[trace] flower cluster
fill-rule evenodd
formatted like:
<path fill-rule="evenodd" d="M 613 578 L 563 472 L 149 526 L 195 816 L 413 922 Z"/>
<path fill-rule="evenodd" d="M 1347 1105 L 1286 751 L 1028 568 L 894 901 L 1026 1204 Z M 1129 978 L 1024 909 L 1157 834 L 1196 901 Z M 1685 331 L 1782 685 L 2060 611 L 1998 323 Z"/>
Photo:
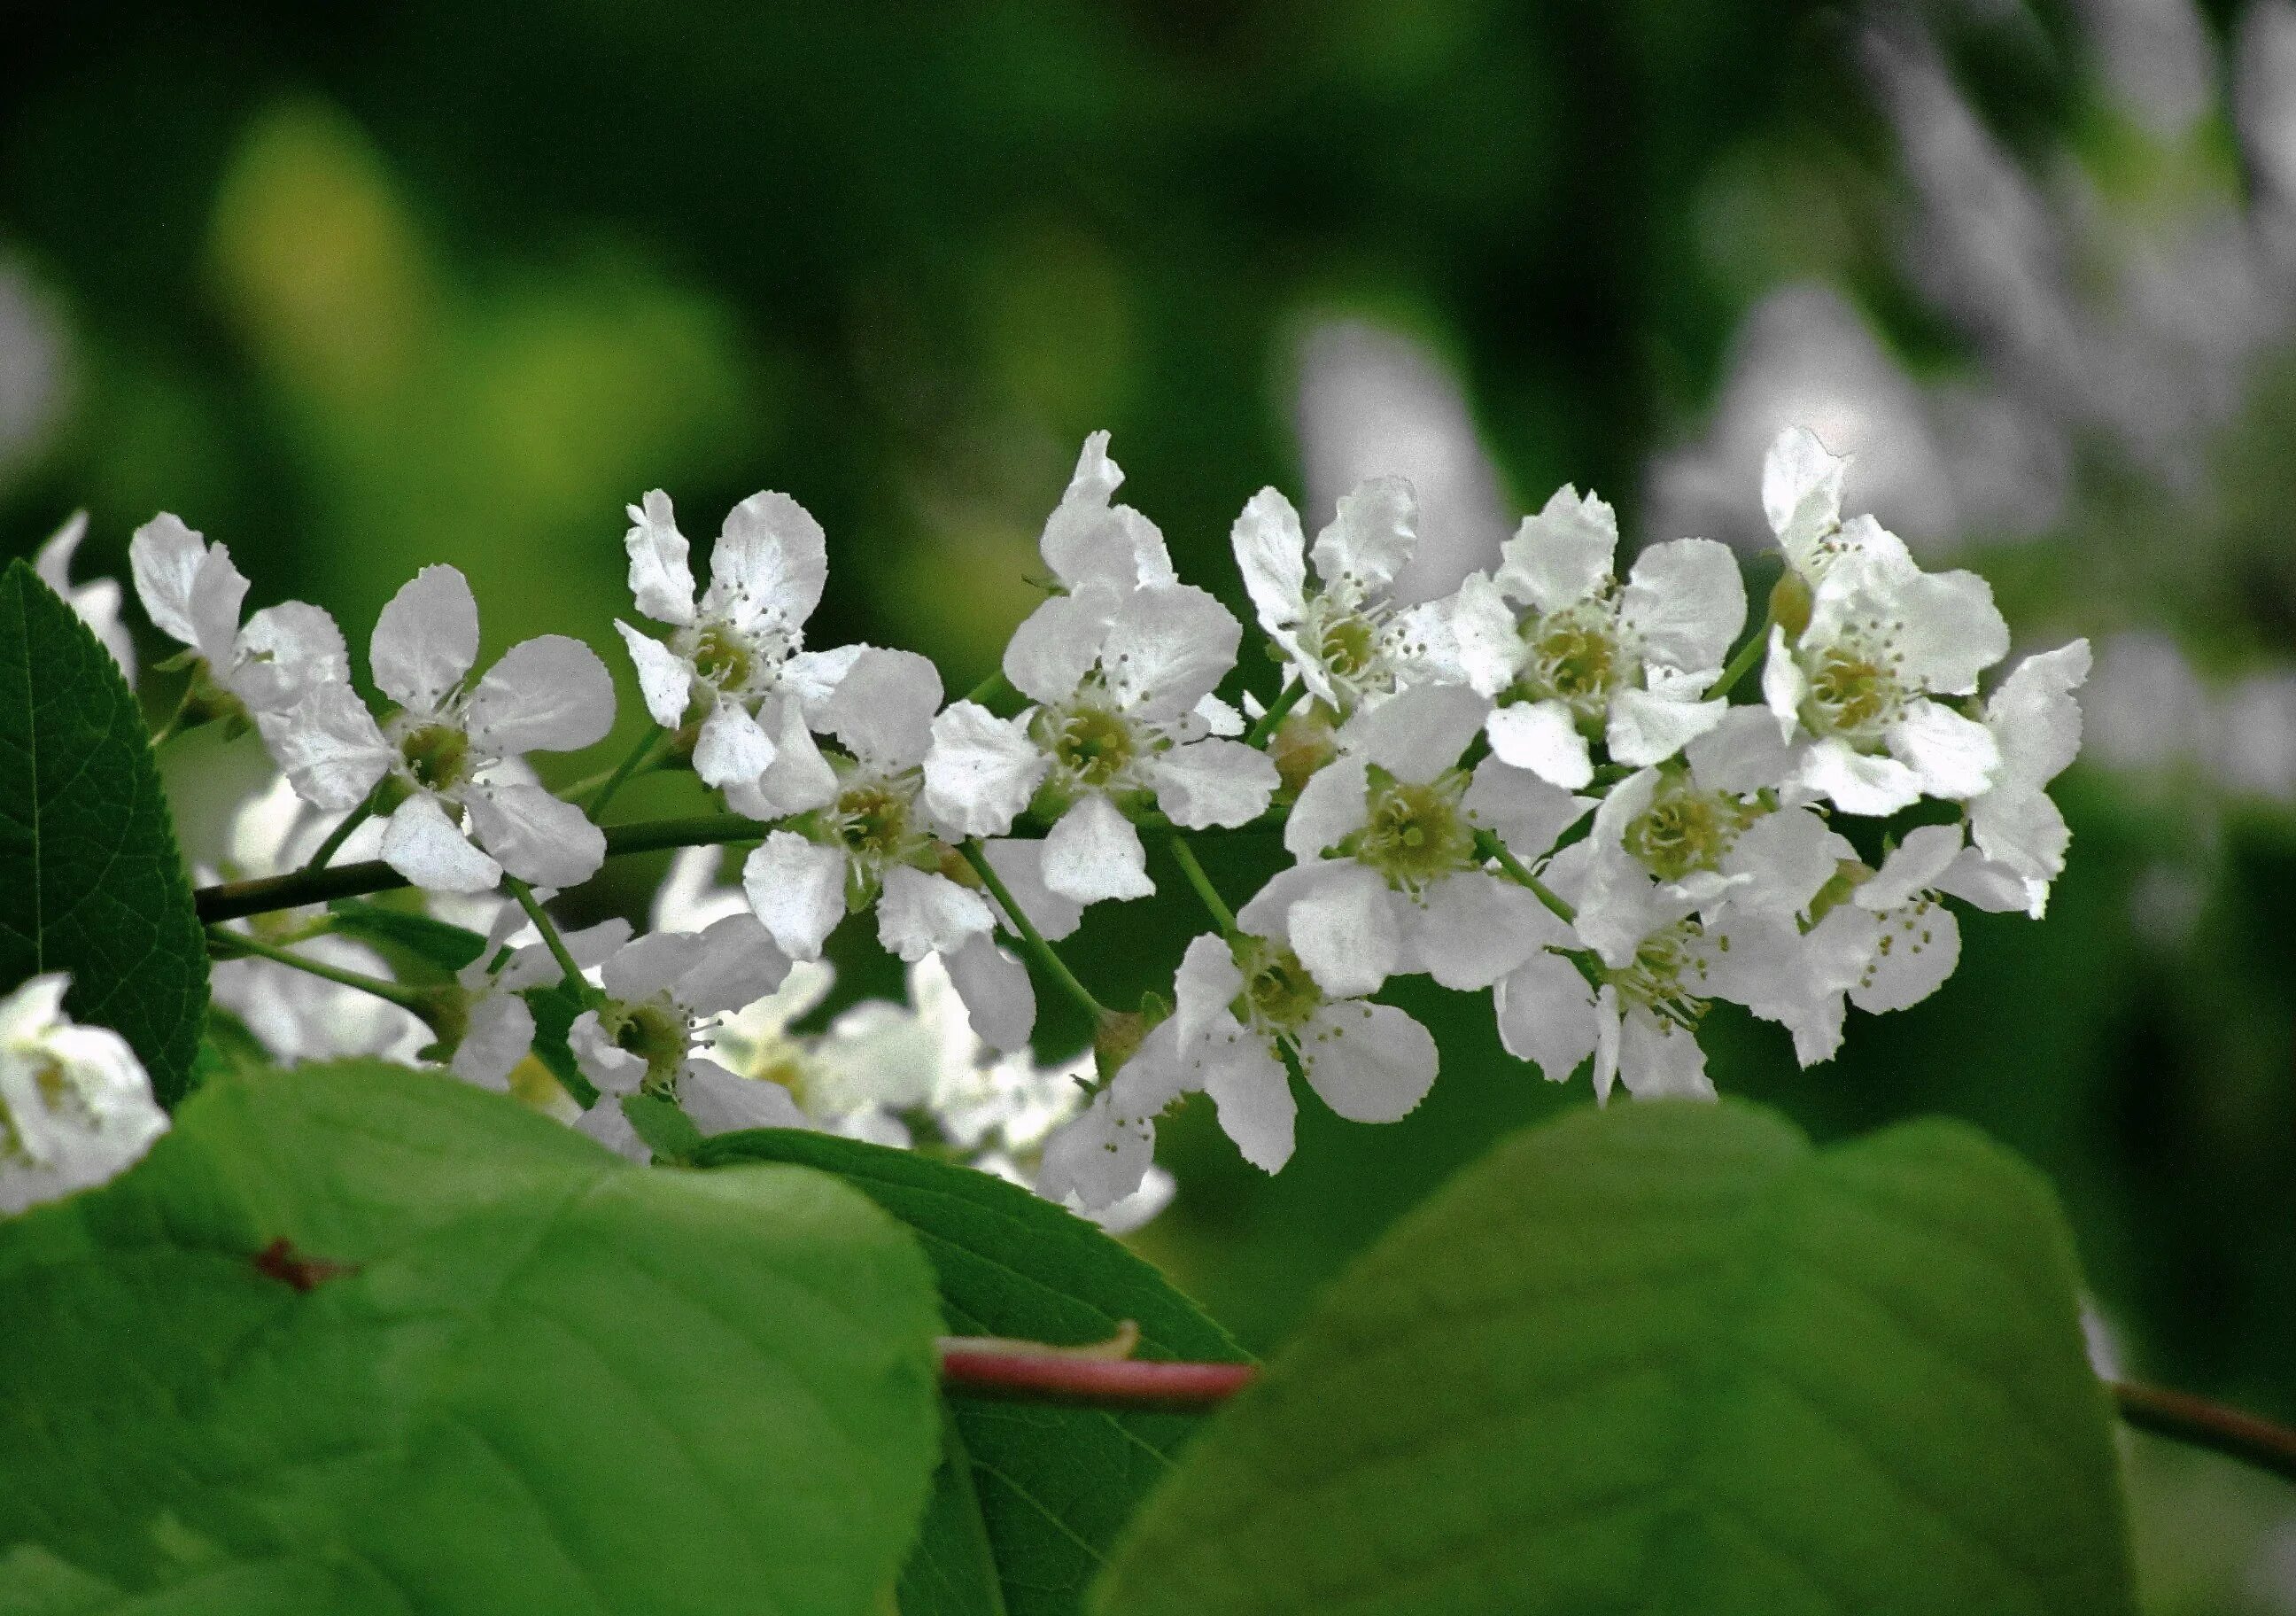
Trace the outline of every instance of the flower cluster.
<path fill-rule="evenodd" d="M 124 1039 L 108 1029 L 74 1024 L 62 1010 L 69 982 L 62 973 L 34 976 L 0 1001 L 0 1214 L 102 1182 L 137 1160 L 169 1124 L 154 1098 L 147 1075 Z"/>
<path fill-rule="evenodd" d="M 618 1096 L 674 1101 L 697 1128 L 807 1127 L 942 1149 L 1121 1222 L 1153 1210 L 1155 1120 L 1185 1095 L 1204 1092 L 1247 1160 L 1273 1171 L 1292 1153 L 1299 1079 L 1341 1116 L 1377 1123 L 1410 1112 L 1437 1078 L 1436 1038 L 1381 993 L 1405 975 L 1489 997 L 1503 1046 L 1559 1082 L 1588 1065 L 1595 1095 L 1710 1095 L 1698 1029 L 1717 1000 L 1782 1025 L 1806 1065 L 1840 1046 L 1848 1008 L 1895 1011 L 1934 991 L 1959 954 L 1952 900 L 2039 915 L 2069 841 L 2046 788 L 2079 749 L 2085 643 L 2030 657 L 1981 693 L 2010 637 L 1983 579 L 1924 570 L 1878 521 L 1842 513 L 1843 462 L 1795 430 L 1772 447 L 1761 480 L 1782 571 L 1758 626 L 1733 554 L 1699 537 L 1649 545 L 1624 564 L 1612 508 L 1567 487 L 1525 521 L 1492 566 L 1436 600 L 1398 592 L 1419 537 L 1412 489 L 1390 478 L 1357 488 L 1315 539 L 1275 489 L 1252 496 L 1231 534 L 1242 586 L 1283 682 L 1265 700 L 1234 688 L 1245 627 L 1212 593 L 1179 578 L 1159 529 L 1124 503 L 1104 433 L 1089 439 L 1040 539 L 1049 592 L 1005 646 L 1000 677 L 953 701 L 929 660 L 897 649 L 807 644 L 828 571 L 822 529 L 788 496 L 758 493 L 726 516 L 698 595 L 686 538 L 660 491 L 631 506 L 625 545 L 635 610 L 661 632 L 618 623 L 653 729 L 585 810 L 541 786 L 524 757 L 590 746 L 613 724 L 611 678 L 587 647 L 554 635 L 516 644 L 479 677 L 477 604 L 452 567 L 426 568 L 381 614 L 368 666 L 391 708 L 378 718 L 352 685 L 342 637 L 323 611 L 291 603 L 239 620 L 246 585 L 222 550 L 164 516 L 135 536 L 134 578 L 153 623 L 191 648 L 198 715 L 250 718 L 316 820 L 291 825 L 273 800 L 270 862 L 324 861 L 356 837 L 486 944 L 435 1010 L 430 1054 L 474 1081 L 518 1087 L 538 1039 L 531 994 L 562 984 L 579 1003 L 564 1052 L 597 1099 L 578 1124 L 619 1149 L 645 1153 Z M 683 765 L 730 810 L 700 841 L 750 841 L 738 892 L 713 885 L 715 846 L 681 859 L 645 934 L 617 923 L 562 937 L 542 903 L 596 871 L 608 844 L 594 818 L 630 772 Z M 1120 1012 L 1102 1005 L 1058 952 L 1090 906 L 1151 897 L 1150 841 L 1165 842 L 1211 921 L 1177 962 L 1171 991 Z M 910 1006 L 864 1003 L 806 1032 L 832 980 L 820 957 L 840 922 L 867 914 L 881 945 L 908 964 Z M 1202 870 L 1190 835 L 1245 827 L 1268 833 L 1291 861 L 1232 909 Z M 1057 988 L 1095 1018 L 1095 1051 L 1048 1070 L 1029 1056 L 1040 987 Z M 311 1018 L 273 1005 L 271 1021 L 301 1038 Z M 307 993 L 349 992 L 338 968 Z"/>

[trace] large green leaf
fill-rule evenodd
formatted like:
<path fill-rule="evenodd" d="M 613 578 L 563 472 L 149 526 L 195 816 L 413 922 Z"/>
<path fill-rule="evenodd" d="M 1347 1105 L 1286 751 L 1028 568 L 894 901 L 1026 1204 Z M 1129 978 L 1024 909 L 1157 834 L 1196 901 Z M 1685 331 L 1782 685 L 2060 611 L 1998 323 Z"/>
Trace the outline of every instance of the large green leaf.
<path fill-rule="evenodd" d="M 709 1174 L 636 1169 L 512 1102 L 436 1076 L 359 1062 L 210 1082 L 143 1164 L 109 1186 L 0 1224 L 0 1546 L 36 1545 L 136 1611 L 329 1611 L 866 1613 L 896 1574 L 924 1502 L 939 1442 L 931 1340 L 939 1326 L 929 1270 L 898 1224 L 827 1175 L 777 1165 Z M 55 1597 L 0 1582 L 0 1613 Z"/>
<path fill-rule="evenodd" d="M 1090 1224 L 1000 1178 L 909 1153 L 809 1133 L 770 1130 L 717 1136 L 703 1141 L 695 1159 L 702 1164 L 763 1161 L 800 1163 L 838 1173 L 914 1230 L 934 1268 L 951 1331 L 1067 1344 L 1107 1341 L 1128 1320 L 1139 1325 L 1141 1357 L 1238 1361 L 1246 1355 L 1152 1267 Z M 950 1406 L 1006 1605 L 1015 1616 L 1054 1616 L 1076 1610 L 1118 1533 L 1201 1421 L 1196 1415 L 1122 1413 L 953 1397 Z M 918 1554 L 945 1565 L 964 1565 L 971 1551 L 939 1530 L 962 1513 L 937 1507 Z M 964 1610 L 927 1603 L 926 1571 L 912 1562 L 904 1611 Z"/>
<path fill-rule="evenodd" d="M 1401 1224 L 1332 1290 L 1266 1375 L 1210 1424 L 1130 1532 L 1095 1597 L 1103 1612 L 1229 1616 L 1242 1612 L 1647 1612 L 1653 1616 L 1795 1616 L 1851 1612 L 1910 1616 L 2124 1616 L 2132 1609 L 2122 1509 L 2105 1399 L 2082 1354 L 2070 1246 L 2050 1192 L 2028 1169 L 1964 1127 L 1917 1123 L 1819 1153 L 1784 1122 L 1751 1107 L 1652 1103 L 1585 1112 L 1508 1141 Z"/>
<path fill-rule="evenodd" d="M 144 1062 L 163 1103 L 173 1104 L 190 1081 L 209 991 L 207 952 L 140 711 L 114 660 L 70 607 L 19 560 L 0 574 L 0 993 L 39 972 L 69 972 L 73 979 L 65 1006 L 75 1018 L 119 1030 Z"/>

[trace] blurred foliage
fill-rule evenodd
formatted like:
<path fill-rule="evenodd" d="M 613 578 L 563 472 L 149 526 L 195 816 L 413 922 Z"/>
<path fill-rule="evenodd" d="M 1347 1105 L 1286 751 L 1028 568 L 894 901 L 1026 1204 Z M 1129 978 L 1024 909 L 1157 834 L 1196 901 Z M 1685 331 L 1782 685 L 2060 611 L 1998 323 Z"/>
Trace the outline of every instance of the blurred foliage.
<path fill-rule="evenodd" d="M 1333 309 L 1398 320 L 1453 363 L 1518 504 L 1567 480 L 1603 489 L 1631 525 L 1649 456 L 1688 435 L 1718 385 L 1738 318 L 1768 289 L 1808 275 L 1844 287 L 1917 373 L 1958 363 L 1956 339 L 1903 284 L 1887 145 L 1836 8 L 1764 0 L 1529 6 L 1488 0 L 1118 5 L 1015 0 L 957 8 L 606 4 L 171 7 L 117 0 L 14 20 L 0 64 L 0 263 L 27 276 L 67 349 L 53 425 L 0 464 L 0 531 L 20 554 L 80 504 L 94 516 L 82 571 L 119 571 L 128 531 L 162 507 L 231 545 L 260 603 L 294 594 L 325 602 L 359 644 L 383 600 L 421 563 L 453 560 L 478 588 L 489 652 L 545 628 L 583 634 L 625 680 L 622 732 L 566 778 L 616 758 L 641 718 L 609 619 L 624 611 L 621 505 L 662 486 L 699 544 L 755 488 L 792 491 L 829 530 L 833 570 L 817 636 L 914 645 L 966 689 L 1033 601 L 1034 537 L 1085 431 L 1111 427 L 1133 499 L 1164 525 L 1182 570 L 1240 605 L 1226 527 L 1253 488 L 1300 485 L 1291 368 L 1301 320 Z M 2226 808 L 2180 776 L 2143 792 L 2091 769 L 2065 782 L 2077 849 L 2046 924 L 1972 916 L 1963 972 L 1914 1013 L 1856 1021 L 1841 1060 L 1800 1074 L 1774 1028 L 1726 1022 L 1716 1040 L 1719 1086 L 1781 1105 L 1824 1140 L 1931 1112 L 1969 1118 L 2038 1163 L 2066 1194 L 2103 1317 L 2144 1372 L 2296 1417 L 2296 1049 L 2289 994 L 2296 842 L 2285 816 Z M 1397 995 L 1441 1034 L 1446 1076 L 1406 1123 L 1365 1129 L 1305 1105 L 1296 1161 L 1274 1181 L 1242 1165 L 1199 1106 L 1166 1130 L 1181 1199 L 1138 1243 L 1251 1346 L 1273 1341 L 1336 1266 L 1504 1128 L 1587 1100 L 1499 1053 L 1485 1012 L 1419 981 Z M 2296 646 L 2285 375 L 2224 439 L 2221 498 L 2197 513 L 2104 468 L 2060 544 L 1984 554 L 2021 634 L 2112 627 L 2062 609 L 2072 579 L 2235 667 Z M 2070 140 L 2128 197 L 2240 183 L 2227 145 L 2150 157 L 2070 86 L 2065 11 L 2044 6 L 2035 25 L 1946 41 L 2009 149 L 2040 155 Z M 1074 954 L 1095 988 L 1121 996 L 1163 978 L 1200 919 L 1170 881 L 1165 899 L 1092 917 Z M 2296 1610 L 2296 1593 L 2257 1593 L 2254 1549 L 2177 1554 L 2190 1527 L 2139 1523 L 2150 1569 L 2176 1612 Z M 2215 1466 L 2147 1461 L 2137 1474 L 2162 1523 L 2206 1519 Z M 1207 846 L 1213 875 L 1236 895 L 1282 857 L 1271 838 Z M 898 974 L 867 937 L 838 937 L 846 993 L 897 990 Z M 578 897 L 590 909 L 639 907 L 659 863 L 633 859 Z M 620 800 L 631 816 L 693 807 L 690 780 L 653 777 Z M 2267 1501 L 2225 1507 L 2246 1544 L 2291 1517 Z M 2185 929 L 2156 924 L 2163 870 L 2193 886 Z M 1046 994 L 1048 1046 L 1082 1036 Z M 173 761 L 209 767 L 204 737 Z"/>

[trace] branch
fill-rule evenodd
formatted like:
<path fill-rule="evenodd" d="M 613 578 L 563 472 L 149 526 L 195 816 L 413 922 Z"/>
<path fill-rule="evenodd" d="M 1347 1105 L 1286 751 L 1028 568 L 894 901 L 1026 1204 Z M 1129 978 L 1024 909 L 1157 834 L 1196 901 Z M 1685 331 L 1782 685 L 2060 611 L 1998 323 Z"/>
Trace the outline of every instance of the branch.
<path fill-rule="evenodd" d="M 2186 1393 L 2136 1382 L 2119 1382 L 2108 1383 L 2121 1417 L 2130 1425 L 2185 1444 L 2208 1448 L 2296 1482 L 2296 1431 L 2246 1412 Z"/>
<path fill-rule="evenodd" d="M 1200 1412 L 1218 1406 L 1255 1378 L 1257 1366 L 1243 1364 L 1151 1361 L 1090 1356 L 1014 1343 L 946 1337 L 939 1348 L 942 1382 L 950 1391 L 1022 1400 Z"/>

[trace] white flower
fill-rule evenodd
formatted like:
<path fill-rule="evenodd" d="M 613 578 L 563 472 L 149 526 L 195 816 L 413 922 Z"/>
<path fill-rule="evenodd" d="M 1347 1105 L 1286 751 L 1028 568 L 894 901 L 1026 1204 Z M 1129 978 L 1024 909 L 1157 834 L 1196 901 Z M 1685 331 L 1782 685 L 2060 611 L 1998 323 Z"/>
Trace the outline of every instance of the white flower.
<path fill-rule="evenodd" d="M 628 581 L 639 612 L 675 629 L 666 644 L 619 621 L 650 714 L 667 729 L 681 727 L 691 707 L 703 710 L 692 761 L 703 783 L 718 787 L 754 785 L 776 759 L 793 705 L 804 712 L 828 693 L 855 653 L 851 648 L 824 652 L 803 652 L 803 627 L 818 603 L 828 575 L 824 537 L 817 522 L 789 496 L 768 491 L 751 496 L 729 512 L 710 559 L 711 582 L 696 603 L 687 540 L 677 529 L 668 496 L 656 489 L 629 509 Z"/>
<path fill-rule="evenodd" d="M 1994 785 L 1968 801 L 1969 824 L 1975 851 L 1997 876 L 2019 882 L 2029 915 L 2041 918 L 2053 881 L 2063 869 L 2070 833 L 2046 787 L 2071 763 L 2080 747 L 2082 718 L 2075 692 L 2085 683 L 2092 663 L 2087 640 L 2078 639 L 2054 652 L 2029 656 L 2007 677 L 1987 703 L 1983 722 L 1995 736 L 2002 763 Z"/>
<path fill-rule="evenodd" d="M 504 904 L 487 934 L 483 951 L 460 973 L 459 983 L 467 994 L 465 1029 L 449 1061 L 450 1070 L 468 1082 L 499 1092 L 509 1089 L 512 1071 L 529 1054 L 537 1027 L 524 992 L 563 980 L 562 969 L 554 951 L 540 938 L 518 905 Z M 613 918 L 585 929 L 563 932 L 561 940 L 577 966 L 594 985 L 601 966 L 631 939 L 631 927 L 626 920 Z M 537 901 L 545 901 L 550 894 L 536 892 Z"/>
<path fill-rule="evenodd" d="M 804 1126 L 804 1119 L 784 1087 L 738 1075 L 709 1056 L 718 1018 L 755 1003 L 781 985 L 791 965 L 754 916 L 734 915 L 699 934 L 655 932 L 627 943 L 604 962 L 600 973 L 606 1003 L 577 1017 L 568 1038 L 578 1067 L 608 1097 L 646 1092 L 676 1100 L 705 1134 L 752 1127 Z M 603 1096 L 592 1112 L 616 1109 Z"/>
<path fill-rule="evenodd" d="M 348 684 L 322 683 L 288 712 L 258 714 L 266 742 L 305 799 L 327 808 L 353 808 L 388 775 L 404 793 L 389 819 L 381 856 L 415 885 L 445 891 L 488 890 L 505 870 L 529 882 L 563 887 L 586 880 L 603 860 L 603 835 L 579 810 L 535 784 L 521 761 L 528 751 L 575 751 L 601 740 L 612 725 L 611 678 L 594 652 L 567 636 L 544 636 L 513 645 L 472 687 L 463 688 L 478 653 L 477 603 L 460 571 L 449 566 L 432 566 L 405 586 L 381 613 L 369 649 L 374 682 L 401 707 L 380 726 Z M 463 833 L 465 813 L 475 829 L 477 847 Z"/>
<path fill-rule="evenodd" d="M 1005 725 L 968 703 L 957 703 L 938 719 L 926 769 L 928 800 L 944 819 L 975 834 L 999 834 L 1030 800 L 1056 821 L 1044 845 L 1044 881 L 1053 892 L 1079 903 L 1148 896 L 1154 889 L 1145 874 L 1144 849 L 1125 810 L 1152 800 L 1174 822 L 1191 828 L 1245 824 L 1266 809 L 1278 781 L 1274 765 L 1258 750 L 1216 735 L 1201 708 L 1234 659 L 1242 628 L 1209 594 L 1187 585 L 1136 587 L 1088 579 L 1073 593 L 1046 600 L 1016 632 L 1003 660 L 1006 677 L 1037 705 L 1016 725 Z"/>
<path fill-rule="evenodd" d="M 137 594 L 154 625 L 198 655 L 216 685 L 255 713 L 287 711 L 319 684 L 348 682 L 349 669 L 345 639 L 331 615 L 319 607 L 294 601 L 258 611 L 242 627 L 239 615 L 249 586 L 222 544 L 209 545 L 173 514 L 164 513 L 136 529 L 129 544 L 129 561 Z"/>
<path fill-rule="evenodd" d="M 1391 585 L 1416 546 L 1416 509 L 1411 488 L 1399 478 L 1370 479 L 1338 501 L 1334 520 L 1317 536 L 1311 553 L 1318 587 L 1310 591 L 1307 581 L 1308 548 L 1299 514 L 1275 488 L 1264 488 L 1248 502 L 1232 529 L 1232 546 L 1262 628 L 1281 649 L 1308 693 L 1344 717 L 1364 700 L 1390 694 L 1406 680 L 1448 673 L 1448 627 L 1443 609 L 1431 603 L 1400 609 L 1390 595 Z"/>
<path fill-rule="evenodd" d="M 37 552 L 32 562 L 36 575 L 67 602 L 113 657 L 124 676 L 132 685 L 136 674 L 136 659 L 132 637 L 122 618 L 123 594 L 117 579 L 102 578 L 75 587 L 69 578 L 72 562 L 87 529 L 86 513 L 75 513 Z"/>
<path fill-rule="evenodd" d="M 1424 972 L 1448 988 L 1472 989 L 1490 986 L 1539 947 L 1569 941 L 1569 931 L 1529 890 L 1488 873 L 1477 831 L 1496 834 L 1518 858 L 1536 858 L 1585 810 L 1586 801 L 1496 759 L 1486 759 L 1471 775 L 1456 765 L 1488 711 L 1488 702 L 1463 685 L 1420 685 L 1357 714 L 1341 732 L 1341 754 L 1308 781 L 1285 824 L 1285 846 L 1300 863 L 1267 884 L 1244 913 L 1269 915 L 1271 923 L 1252 929 L 1288 940 L 1324 992 L 1342 999 L 1374 993 L 1391 973 Z"/>
<path fill-rule="evenodd" d="M 1090 1216 L 1109 1216 L 1152 1184 L 1156 1120 L 1186 1091 L 1188 1074 L 1177 1054 L 1177 1019 L 1168 1018 L 1152 1030 L 1140 1047 L 1080 1114 L 1054 1132 L 1045 1144 L 1034 1188 L 1041 1196 Z"/>
<path fill-rule="evenodd" d="M 1176 979 L 1173 1058 L 1180 1066 L 1185 1088 L 1201 1088 L 1214 1099 L 1221 1124 L 1247 1161 L 1268 1172 L 1278 1170 L 1292 1153 L 1296 1110 L 1283 1057 L 1294 1058 L 1310 1087 L 1339 1115 L 1365 1123 L 1396 1121 L 1417 1106 L 1438 1076 L 1438 1049 L 1432 1035 L 1406 1012 L 1356 996 L 1327 992 L 1301 961 L 1295 936 L 1263 935 L 1287 918 L 1273 904 L 1247 906 L 1238 918 L 1246 933 L 1231 943 L 1209 934 L 1192 941 Z"/>
<path fill-rule="evenodd" d="M 62 1004 L 70 980 L 60 972 L 33 976 L 0 1002 L 0 1212 L 13 1212 L 108 1180 L 140 1158 L 169 1121 L 154 1099 L 147 1075 L 123 1038 L 105 1028 L 77 1026 L 63 1014 Z"/>
<path fill-rule="evenodd" d="M 1840 557 L 1880 539 L 1895 543 L 1871 516 L 1841 517 L 1844 482 L 1850 458 L 1833 455 L 1809 430 L 1799 426 L 1784 429 L 1767 451 L 1762 475 L 1762 499 L 1767 517 L 1790 570 L 1815 587 Z"/>
<path fill-rule="evenodd" d="M 1900 542 L 1884 534 L 1837 558 L 1815 589 L 1809 623 L 1790 644 L 1785 628 L 1774 626 L 1762 683 L 1765 698 L 1786 738 L 1804 729 L 1813 737 L 1796 775 L 1799 783 L 1851 814 L 1881 816 L 1908 807 L 1924 794 L 1955 800 L 1975 797 L 1993 784 L 2002 759 L 1992 732 L 1931 697 L 1973 693 L 1980 673 L 2006 654 L 2008 632 L 1985 581 L 1971 571 L 1926 574 L 1915 564 Z"/>
<path fill-rule="evenodd" d="M 1178 582 L 1164 541 L 1155 525 L 1133 507 L 1111 503 L 1123 479 L 1122 470 L 1106 455 L 1111 435 L 1103 430 L 1087 436 L 1062 499 L 1046 521 L 1040 537 L 1040 553 L 1059 585 L 1071 593 L 1097 584 L 1125 589 L 1136 585 L 1161 586 Z"/>
<path fill-rule="evenodd" d="M 1593 778 L 1589 740 L 1603 739 L 1614 761 L 1638 767 L 1660 762 L 1721 719 L 1726 704 L 1705 698 L 1744 619 L 1745 595 L 1735 561 L 1726 546 L 1707 539 L 1682 539 L 1651 546 L 1638 557 L 1622 587 L 1613 574 L 1618 532 L 1613 511 L 1604 501 L 1565 487 L 1506 544 L 1496 575 L 1471 574 L 1455 599 L 1451 615 L 1460 665 L 1476 690 L 1501 702 L 1486 726 L 1496 756 L 1574 791 Z"/>

